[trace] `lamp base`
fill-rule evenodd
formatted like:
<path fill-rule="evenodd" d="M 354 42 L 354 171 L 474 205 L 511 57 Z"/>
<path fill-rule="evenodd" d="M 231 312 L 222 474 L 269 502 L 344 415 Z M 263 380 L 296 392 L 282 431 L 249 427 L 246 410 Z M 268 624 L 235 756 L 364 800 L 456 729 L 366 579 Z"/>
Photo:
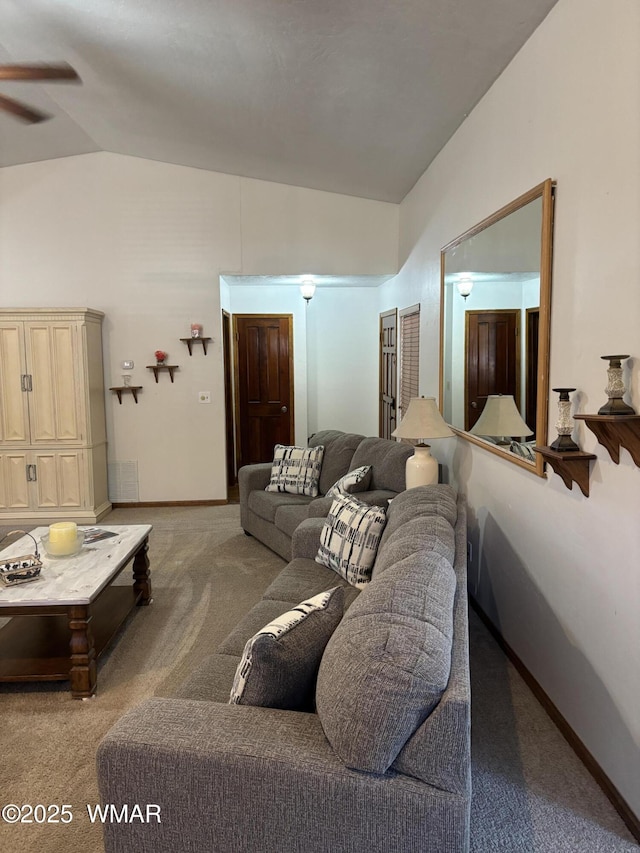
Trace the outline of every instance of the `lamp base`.
<path fill-rule="evenodd" d="M 430 454 L 430 446 L 422 444 L 415 447 L 414 454 L 407 459 L 405 472 L 406 480 L 406 488 L 409 489 L 425 485 L 435 484 L 438 482 L 439 468 L 437 460 Z"/>

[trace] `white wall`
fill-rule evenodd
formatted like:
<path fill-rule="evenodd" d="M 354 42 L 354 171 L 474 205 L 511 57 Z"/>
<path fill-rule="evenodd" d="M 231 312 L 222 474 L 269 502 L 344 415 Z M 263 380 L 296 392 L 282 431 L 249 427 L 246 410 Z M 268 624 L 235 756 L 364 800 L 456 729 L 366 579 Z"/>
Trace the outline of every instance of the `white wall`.
<path fill-rule="evenodd" d="M 309 368 L 309 433 L 322 429 L 336 429 L 368 435 L 378 435 L 379 360 L 378 356 L 379 322 L 378 289 L 364 287 L 318 288 L 307 309 Z"/>
<path fill-rule="evenodd" d="M 133 381 L 144 386 L 137 406 L 129 396 L 119 405 L 114 395 L 107 395 L 109 461 L 138 461 L 141 500 L 156 501 L 222 499 L 226 498 L 222 358 L 220 342 L 220 273 L 269 274 L 313 272 L 319 274 L 387 274 L 397 272 L 398 205 L 285 186 L 107 153 L 98 153 L 0 169 L 0 306 L 89 306 L 105 312 L 104 343 L 106 385 L 121 384 L 121 360 L 134 359 Z M 188 335 L 191 321 L 203 322 L 205 333 L 215 338 L 206 358 L 197 348 L 191 358 L 179 338 Z M 157 347 L 169 351 L 170 361 L 181 365 L 172 385 L 165 373 L 156 384 L 147 368 Z M 211 390 L 211 405 L 197 403 L 199 390 Z M 307 435 L 303 418 L 297 426 Z M 223 288 L 225 302 L 233 297 Z"/>
<path fill-rule="evenodd" d="M 631 401 L 640 410 L 639 334 L 640 300 L 640 155 L 640 5 L 634 0 L 561 0 L 429 168 L 401 206 L 401 273 L 385 288 L 387 301 L 422 301 L 424 318 L 439 307 L 439 248 L 494 211 L 549 176 L 557 180 L 553 275 L 550 386 L 576 385 L 579 411 L 594 412 L 605 401 L 606 365 L 599 356 L 611 352 L 632 353 Z M 584 449 L 598 454 L 591 473 L 591 497 L 584 498 L 576 485 L 571 492 L 551 470 L 545 480 L 458 438 L 438 443 L 433 452 L 448 466 L 451 479 L 466 493 L 470 506 L 469 531 L 475 554 L 470 570 L 471 591 L 604 769 L 636 814 L 640 814 L 640 539 L 637 516 L 640 505 L 640 472 L 625 450 L 616 466 L 584 425 L 576 432 Z M 438 388 L 438 339 L 432 318 L 421 340 L 421 394 Z M 549 416 L 551 441 L 557 412 L 554 394 Z"/>

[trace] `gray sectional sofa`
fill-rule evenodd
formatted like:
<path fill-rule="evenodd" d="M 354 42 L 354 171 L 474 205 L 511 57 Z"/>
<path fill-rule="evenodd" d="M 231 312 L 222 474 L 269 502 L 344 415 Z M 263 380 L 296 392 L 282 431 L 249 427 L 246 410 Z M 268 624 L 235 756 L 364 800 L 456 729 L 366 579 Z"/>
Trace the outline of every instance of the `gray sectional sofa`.
<path fill-rule="evenodd" d="M 391 440 L 332 430 L 324 430 L 316 433 L 309 439 L 308 447 L 325 446 L 319 483 L 319 497 L 313 498 L 304 495 L 264 491 L 270 479 L 271 463 L 263 463 L 244 466 L 238 472 L 241 519 L 241 524 L 246 533 L 254 536 L 285 559 L 291 559 L 291 542 L 294 532 L 302 521 L 309 517 L 326 518 L 332 499 L 324 497 L 337 480 L 349 471 L 364 465 L 371 466 L 371 480 L 369 489 L 356 495 L 358 500 L 365 503 L 386 505 L 387 500 L 405 489 L 405 467 L 407 458 L 413 453 L 413 446 Z"/>
<path fill-rule="evenodd" d="M 338 574 L 314 561 L 321 518 L 304 520 L 292 536 L 292 559 L 267 589 L 262 600 L 242 620 L 212 656 L 203 661 L 172 698 L 151 698 L 126 714 L 101 742 L 96 760 L 102 802 L 160 804 L 161 824 L 105 824 L 106 853 L 281 853 L 463 853 L 469 849 L 470 784 L 470 700 L 466 582 L 466 517 L 464 500 L 445 484 L 402 491 L 390 504 L 370 583 L 359 590 L 349 587 Z M 313 713 L 228 703 L 235 671 L 248 637 L 305 599 L 336 586 L 345 587 L 345 613 L 324 649 L 317 678 Z"/>

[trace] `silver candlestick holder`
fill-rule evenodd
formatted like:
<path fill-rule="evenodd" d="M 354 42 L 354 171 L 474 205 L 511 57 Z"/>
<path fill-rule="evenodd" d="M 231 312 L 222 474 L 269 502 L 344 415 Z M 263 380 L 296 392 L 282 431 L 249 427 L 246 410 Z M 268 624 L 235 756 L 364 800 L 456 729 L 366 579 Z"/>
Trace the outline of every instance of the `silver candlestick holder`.
<path fill-rule="evenodd" d="M 609 398 L 607 403 L 598 410 L 599 415 L 636 415 L 636 411 L 622 400 L 626 390 L 623 379 L 623 369 L 621 364 L 622 360 L 629 358 L 629 355 L 622 355 L 607 355 L 601 356 L 602 360 L 609 360 L 609 367 L 607 371 L 608 377 L 608 384 L 605 392 Z"/>
<path fill-rule="evenodd" d="M 566 388 L 554 388 L 553 391 L 559 393 L 558 410 L 558 422 L 555 424 L 558 435 L 557 439 L 549 446 L 558 452 L 575 451 L 579 451 L 580 447 L 572 438 L 574 421 L 571 415 L 571 403 L 569 394 L 577 389 L 575 388 Z"/>

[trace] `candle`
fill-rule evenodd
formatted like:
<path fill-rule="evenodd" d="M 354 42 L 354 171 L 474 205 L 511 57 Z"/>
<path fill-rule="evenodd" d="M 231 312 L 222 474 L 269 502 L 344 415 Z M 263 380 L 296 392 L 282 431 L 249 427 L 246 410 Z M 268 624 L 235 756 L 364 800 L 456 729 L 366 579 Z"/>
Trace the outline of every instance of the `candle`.
<path fill-rule="evenodd" d="M 68 546 L 75 546 L 77 539 L 77 524 L 74 522 L 62 522 L 49 525 L 49 543 L 63 547 Z"/>

